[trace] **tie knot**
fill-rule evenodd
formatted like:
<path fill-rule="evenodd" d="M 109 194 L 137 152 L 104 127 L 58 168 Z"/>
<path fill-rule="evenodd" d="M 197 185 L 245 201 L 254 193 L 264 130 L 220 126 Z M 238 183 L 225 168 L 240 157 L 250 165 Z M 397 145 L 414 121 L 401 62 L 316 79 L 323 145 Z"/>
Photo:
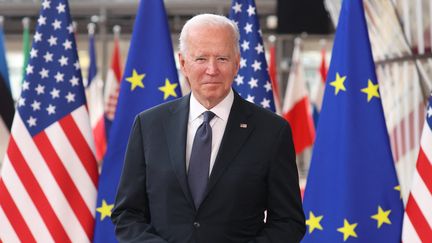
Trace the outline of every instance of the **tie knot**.
<path fill-rule="evenodd" d="M 212 120 L 215 115 L 213 112 L 209 111 L 205 111 L 203 114 L 203 123 L 208 123 Z"/>

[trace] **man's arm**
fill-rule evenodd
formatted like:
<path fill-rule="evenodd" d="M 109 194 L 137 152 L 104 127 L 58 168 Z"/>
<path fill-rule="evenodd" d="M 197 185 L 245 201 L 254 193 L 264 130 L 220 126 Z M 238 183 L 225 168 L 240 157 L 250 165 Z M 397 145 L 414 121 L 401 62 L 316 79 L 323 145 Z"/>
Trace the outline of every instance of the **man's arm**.
<path fill-rule="evenodd" d="M 292 137 L 291 130 L 288 124 L 282 128 L 274 148 L 274 156 L 271 162 L 267 181 L 268 185 L 267 216 L 265 227 L 258 237 L 252 242 L 256 243 L 265 243 L 270 242 L 275 243 L 279 242 L 283 243 L 300 242 L 304 235 L 306 230 L 305 221 L 305 217 L 303 211 L 299 186 L 298 174 L 295 157 L 295 152 Z"/>
<path fill-rule="evenodd" d="M 146 168 L 143 141 L 143 135 L 139 115 L 135 120 L 128 144 L 125 157 L 124 165 L 116 197 L 115 207 L 111 216 L 112 220 L 115 225 L 116 236 L 119 242 L 139 242 L 166 243 L 166 241 L 159 237 L 154 229 L 151 225 L 151 220 L 148 206 L 148 202 L 146 190 Z"/>

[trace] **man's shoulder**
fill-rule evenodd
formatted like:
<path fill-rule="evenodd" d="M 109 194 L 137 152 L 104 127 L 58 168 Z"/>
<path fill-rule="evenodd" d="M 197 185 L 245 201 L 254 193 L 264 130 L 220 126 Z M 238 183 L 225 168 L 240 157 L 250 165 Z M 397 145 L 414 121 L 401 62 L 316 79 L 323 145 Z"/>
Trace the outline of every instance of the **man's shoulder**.
<path fill-rule="evenodd" d="M 145 110 L 138 114 L 139 117 L 142 118 L 146 117 L 163 116 L 175 111 L 179 109 L 183 109 L 188 106 L 189 100 L 189 95 L 187 95 L 177 99 L 166 102 L 155 106 L 146 110 Z"/>

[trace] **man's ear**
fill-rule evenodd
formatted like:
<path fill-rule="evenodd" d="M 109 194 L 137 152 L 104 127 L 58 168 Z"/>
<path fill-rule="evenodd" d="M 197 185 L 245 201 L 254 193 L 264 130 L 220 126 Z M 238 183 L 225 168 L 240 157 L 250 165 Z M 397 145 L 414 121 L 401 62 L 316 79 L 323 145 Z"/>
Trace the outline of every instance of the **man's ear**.
<path fill-rule="evenodd" d="M 178 56 L 180 67 L 180 68 L 183 74 L 185 74 L 184 66 L 185 64 L 185 59 L 182 53 L 180 52 L 179 51 Z"/>
<path fill-rule="evenodd" d="M 237 73 L 240 69 L 240 65 L 241 55 L 239 52 L 238 55 L 236 55 L 235 61 L 236 59 Z"/>
<path fill-rule="evenodd" d="M 191 87 L 190 84 L 187 73 L 185 66 L 186 60 L 185 61 L 185 56 L 180 52 L 179 51 L 178 56 L 180 66 L 180 70 L 181 72 L 184 77 L 184 78 L 189 86 L 189 88 Z"/>

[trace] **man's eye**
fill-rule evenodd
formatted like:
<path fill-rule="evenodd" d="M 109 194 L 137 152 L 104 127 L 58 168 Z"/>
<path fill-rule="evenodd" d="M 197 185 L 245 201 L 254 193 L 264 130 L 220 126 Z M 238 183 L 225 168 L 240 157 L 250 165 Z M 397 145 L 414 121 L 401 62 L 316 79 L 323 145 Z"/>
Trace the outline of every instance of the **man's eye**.
<path fill-rule="evenodd" d="M 219 60 L 217 61 L 223 62 L 227 62 L 228 60 L 228 58 L 222 57 L 217 59 Z"/>

